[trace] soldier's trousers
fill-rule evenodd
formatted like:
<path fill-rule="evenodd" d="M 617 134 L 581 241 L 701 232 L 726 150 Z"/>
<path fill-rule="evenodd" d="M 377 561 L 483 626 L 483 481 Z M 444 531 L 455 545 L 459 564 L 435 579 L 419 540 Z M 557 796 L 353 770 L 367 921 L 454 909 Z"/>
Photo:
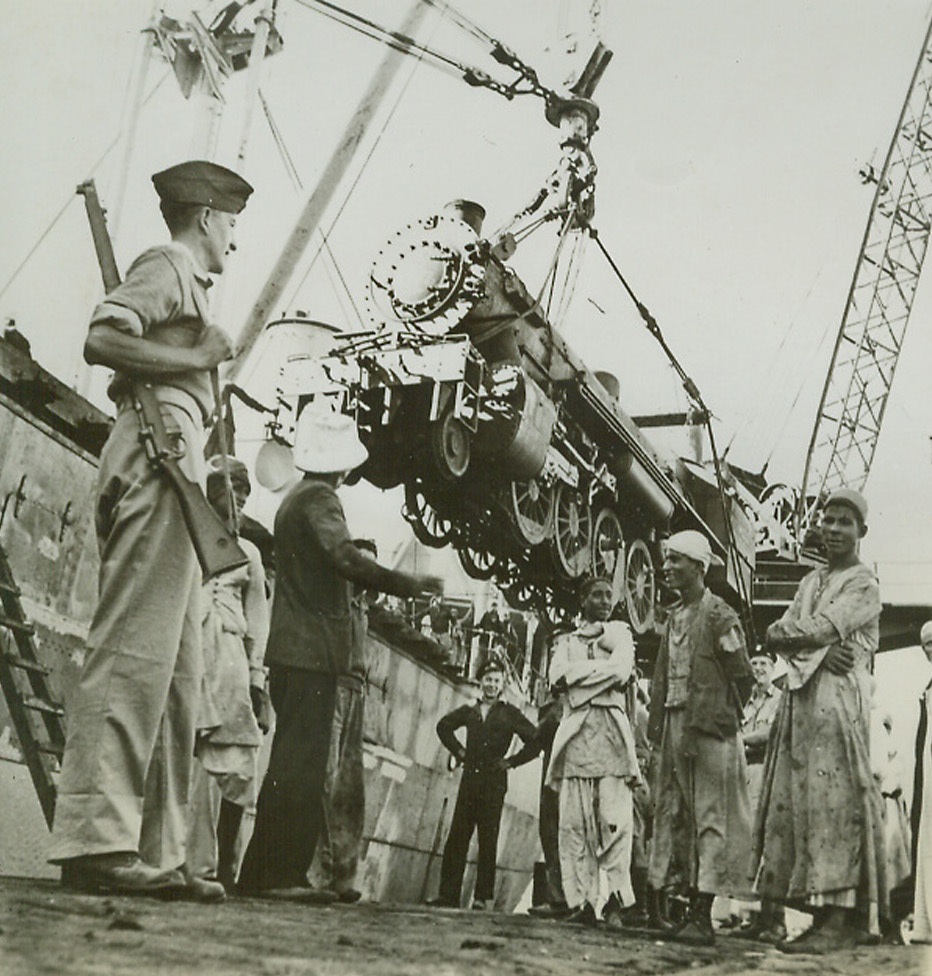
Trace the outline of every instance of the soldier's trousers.
<path fill-rule="evenodd" d="M 151 865 L 173 869 L 184 862 L 187 808 L 202 665 L 199 610 L 200 568 L 176 498 L 167 481 L 150 467 L 138 438 L 138 421 L 132 409 L 121 409 L 101 456 L 96 519 L 101 561 L 99 602 L 91 626 L 80 680 L 67 699 L 67 737 L 52 836 L 50 860 L 57 862 L 80 856 L 116 852 L 136 852 Z M 170 437 L 186 453 L 179 463 L 189 479 L 204 483 L 201 423 L 184 408 L 162 403 L 162 417 Z"/>

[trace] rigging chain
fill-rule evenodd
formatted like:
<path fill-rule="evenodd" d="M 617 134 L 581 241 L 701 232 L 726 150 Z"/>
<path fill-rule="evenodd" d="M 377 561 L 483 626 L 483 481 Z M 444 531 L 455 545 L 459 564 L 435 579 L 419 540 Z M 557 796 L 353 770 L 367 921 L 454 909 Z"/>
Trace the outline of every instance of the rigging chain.
<path fill-rule="evenodd" d="M 722 499 L 722 507 L 729 554 L 734 570 L 736 583 L 741 604 L 741 616 L 752 647 L 756 646 L 757 640 L 753 619 L 750 597 L 740 568 L 731 516 L 727 502 L 726 485 L 720 456 L 718 452 L 713 430 L 711 414 L 694 382 L 688 375 L 666 341 L 656 320 L 650 311 L 637 297 L 603 243 L 596 228 L 589 227 L 589 234 L 596 242 L 614 273 L 631 299 L 649 332 L 657 340 L 680 379 L 688 396 L 702 412 L 712 454 L 717 485 Z"/>
<path fill-rule="evenodd" d="M 458 27 L 490 46 L 489 54 L 496 62 L 517 72 L 517 80 L 508 84 L 493 78 L 486 72 L 474 66 L 463 63 L 400 32 L 388 29 L 358 14 L 325 0 L 295 0 L 299 5 L 316 12 L 405 54 L 416 55 L 435 67 L 450 74 L 459 75 L 471 86 L 487 88 L 510 100 L 519 95 L 536 95 L 550 101 L 558 97 L 556 93 L 542 85 L 535 70 L 520 59 L 513 51 L 466 19 L 447 3 L 436 0 L 420 0 L 436 9 Z"/>

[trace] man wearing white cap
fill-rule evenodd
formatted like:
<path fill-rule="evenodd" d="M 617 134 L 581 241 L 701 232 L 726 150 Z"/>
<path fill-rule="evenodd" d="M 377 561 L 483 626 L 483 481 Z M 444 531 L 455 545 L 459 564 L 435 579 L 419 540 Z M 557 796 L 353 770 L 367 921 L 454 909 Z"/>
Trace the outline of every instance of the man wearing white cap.
<path fill-rule="evenodd" d="M 437 577 L 412 575 L 384 568 L 353 543 L 336 489 L 368 457 L 350 416 L 304 409 L 297 422 L 293 464 L 305 474 L 283 501 L 274 521 L 276 581 L 266 662 L 270 669 L 270 692 L 277 719 L 269 766 L 258 802 L 255 830 L 244 860 L 238 886 L 243 893 L 321 902 L 335 897 L 309 887 L 307 879 L 321 827 L 323 797 L 338 677 L 347 673 L 353 638 L 352 583 L 404 597 L 442 591 L 442 583 Z"/>
<path fill-rule="evenodd" d="M 753 684 L 743 632 L 736 612 L 705 587 L 705 575 L 713 558 L 709 542 L 700 532 L 689 530 L 676 533 L 666 541 L 663 571 L 667 585 L 679 593 L 679 603 L 672 609 L 663 635 L 652 683 L 648 734 L 656 751 L 653 836 L 648 879 L 654 889 L 684 888 L 690 892 L 690 912 L 685 922 L 671 936 L 687 944 L 713 945 L 711 909 L 715 894 L 738 896 L 749 892 L 750 820 L 745 757 L 738 733 L 744 704 Z"/>

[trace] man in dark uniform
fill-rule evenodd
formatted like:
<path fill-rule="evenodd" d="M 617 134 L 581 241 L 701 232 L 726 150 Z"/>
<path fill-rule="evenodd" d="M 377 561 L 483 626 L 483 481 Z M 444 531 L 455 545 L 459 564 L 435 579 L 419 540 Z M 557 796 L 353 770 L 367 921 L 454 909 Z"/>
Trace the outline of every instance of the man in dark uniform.
<path fill-rule="evenodd" d="M 478 864 L 473 909 L 485 909 L 493 902 L 498 834 L 507 784 L 507 771 L 530 761 L 540 753 L 535 726 L 514 706 L 500 700 L 504 689 L 503 664 L 491 658 L 480 671 L 481 700 L 473 705 L 463 705 L 441 718 L 437 725 L 437 733 L 442 743 L 464 767 L 447 842 L 444 849 L 439 897 L 430 903 L 442 907 L 459 907 L 461 890 L 469 844 L 474 830 L 478 833 Z M 505 758 L 515 734 L 524 742 L 523 748 L 509 758 Z M 465 748 L 455 734 L 461 727 L 466 729 Z"/>
<path fill-rule="evenodd" d="M 167 432 L 179 451 L 179 465 L 190 480 L 204 485 L 203 425 L 214 409 L 209 372 L 232 354 L 228 337 L 210 322 L 207 297 L 211 274 L 221 274 L 233 245 L 233 225 L 253 188 L 236 174 L 210 162 L 191 161 L 152 176 L 172 242 L 146 250 L 131 266 L 124 281 L 93 312 L 84 352 L 87 361 L 116 371 L 108 392 L 117 405 L 117 418 L 100 458 L 96 520 L 100 553 L 99 602 L 90 628 L 82 674 L 68 702 L 68 731 L 49 858 L 62 866 L 62 883 L 85 891 L 142 893 L 185 884 L 178 870 L 185 862 L 186 818 L 202 664 L 198 602 L 201 577 L 194 549 L 170 483 L 150 465 L 139 437 L 139 422 L 128 395 L 134 380 L 152 384 Z M 220 900 L 224 894 L 220 884 L 188 880 L 197 897 Z"/>
<path fill-rule="evenodd" d="M 349 674 L 357 616 L 352 607 L 352 584 L 405 597 L 441 591 L 443 585 L 437 577 L 412 575 L 382 567 L 352 540 L 336 490 L 368 454 L 358 437 L 352 417 L 304 409 L 297 422 L 293 464 L 305 473 L 281 504 L 274 524 L 276 576 L 270 631 L 265 660 L 270 670 L 269 689 L 277 720 L 268 770 L 258 799 L 255 829 L 243 862 L 239 883 L 241 893 L 319 903 L 336 897 L 310 887 L 307 877 L 314 855 L 323 818 L 323 799 L 339 677 Z"/>

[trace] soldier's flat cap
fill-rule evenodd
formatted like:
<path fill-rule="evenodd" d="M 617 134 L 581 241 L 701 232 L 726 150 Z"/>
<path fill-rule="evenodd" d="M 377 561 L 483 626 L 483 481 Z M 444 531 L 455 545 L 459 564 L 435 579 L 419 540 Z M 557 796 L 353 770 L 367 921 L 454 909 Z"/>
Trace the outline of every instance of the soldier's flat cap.
<path fill-rule="evenodd" d="M 160 199 L 167 202 L 183 204 L 198 204 L 226 212 L 236 214 L 242 211 L 253 188 L 248 182 L 231 170 L 209 161 L 194 160 L 181 163 L 153 175 L 151 179 Z"/>

